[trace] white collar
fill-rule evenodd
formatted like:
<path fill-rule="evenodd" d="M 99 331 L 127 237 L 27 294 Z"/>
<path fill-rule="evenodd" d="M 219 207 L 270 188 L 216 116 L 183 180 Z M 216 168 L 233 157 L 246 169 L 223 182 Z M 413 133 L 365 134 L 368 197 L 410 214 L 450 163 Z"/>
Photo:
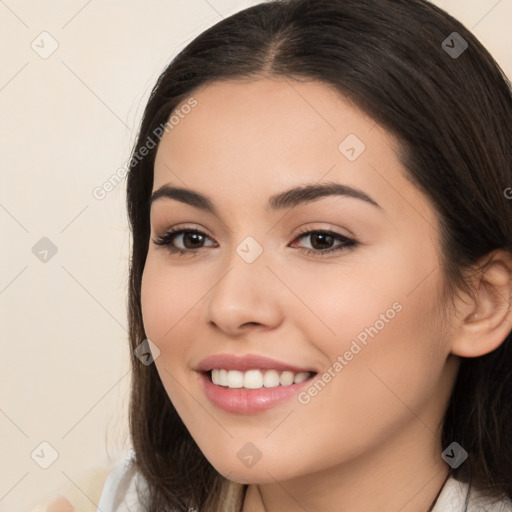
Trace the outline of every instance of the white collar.
<path fill-rule="evenodd" d="M 97 512 L 134 512 L 140 510 L 138 500 L 138 490 L 147 491 L 146 483 L 134 469 L 131 458 L 135 455 L 131 450 L 127 457 L 119 463 L 109 476 L 103 490 Z M 512 512 L 512 502 L 507 499 L 502 501 L 492 500 L 484 497 L 472 486 L 466 510 L 466 500 L 468 493 L 468 484 L 459 481 L 450 476 L 443 487 L 431 512 Z"/>
<path fill-rule="evenodd" d="M 466 501 L 469 487 L 467 483 L 461 482 L 451 476 L 446 482 L 439 495 L 432 512 L 512 512 L 512 502 L 507 499 L 500 501 L 483 497 L 476 489 L 472 487 L 466 509 Z"/>

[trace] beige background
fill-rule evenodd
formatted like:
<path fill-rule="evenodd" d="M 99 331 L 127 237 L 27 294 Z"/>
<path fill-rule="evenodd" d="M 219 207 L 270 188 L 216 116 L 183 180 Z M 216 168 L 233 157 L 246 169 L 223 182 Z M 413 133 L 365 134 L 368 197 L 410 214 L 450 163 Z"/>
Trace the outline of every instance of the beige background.
<path fill-rule="evenodd" d="M 127 433 L 128 390 L 131 376 L 127 344 L 126 283 L 129 242 L 124 181 L 99 200 L 92 194 L 126 162 L 149 91 L 162 69 L 177 52 L 204 29 L 236 11 L 260 2 L 256 0 L 192 0 L 182 1 L 102 0 L 34 1 L 0 0 L 0 130 L 1 179 L 0 196 L 1 259 L 0 264 L 0 433 L 0 511 L 28 511 L 44 496 L 63 485 L 72 483 L 87 469 L 114 461 L 129 447 Z M 439 0 L 435 2 L 471 28 L 511 77 L 512 73 L 512 0 Z M 57 249 L 56 253 L 34 255 L 32 248 L 39 242 L 38 251 L 46 250 L 41 238 L 47 237 Z M 46 470 L 36 463 L 51 462 L 51 449 L 39 443 L 48 442 L 59 455 Z M 50 57 L 45 54 L 58 44 L 58 48 Z"/>

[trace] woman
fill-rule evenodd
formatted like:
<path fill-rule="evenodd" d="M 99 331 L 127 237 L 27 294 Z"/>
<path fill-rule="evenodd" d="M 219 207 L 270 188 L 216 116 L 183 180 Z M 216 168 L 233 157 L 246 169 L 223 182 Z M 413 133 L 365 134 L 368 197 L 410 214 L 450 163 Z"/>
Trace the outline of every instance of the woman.
<path fill-rule="evenodd" d="M 134 373 L 129 419 L 134 451 L 107 479 L 98 510 L 190 510 L 228 512 L 348 510 L 381 511 L 512 510 L 511 368 L 512 222 L 512 105 L 510 84 L 492 57 L 466 28 L 440 9 L 422 0 L 287 0 L 266 2 L 235 14 L 202 33 L 177 56 L 159 78 L 145 110 L 128 177 L 128 208 L 133 238 L 129 295 L 130 334 Z"/>

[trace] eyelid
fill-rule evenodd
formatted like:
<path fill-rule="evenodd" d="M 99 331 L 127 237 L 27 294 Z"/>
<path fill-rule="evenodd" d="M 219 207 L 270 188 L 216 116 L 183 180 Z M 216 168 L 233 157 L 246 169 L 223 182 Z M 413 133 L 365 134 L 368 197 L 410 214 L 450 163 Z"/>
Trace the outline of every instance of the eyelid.
<path fill-rule="evenodd" d="M 355 234 L 351 230 L 330 224 L 330 227 L 324 227 L 327 224 L 324 222 L 310 222 L 299 228 L 298 232 L 295 236 L 297 237 L 303 234 L 313 231 L 331 232 L 338 236 L 356 240 L 357 238 Z M 321 224 L 322 227 L 317 227 L 312 224 Z M 348 234 L 340 232 L 341 229 L 345 230 Z"/>
<path fill-rule="evenodd" d="M 325 227 L 326 223 L 324 222 L 309 222 L 301 227 L 294 235 L 294 241 L 298 236 L 315 231 L 331 232 L 336 235 L 350 239 L 355 239 L 357 238 L 352 231 L 346 228 L 342 228 L 349 233 L 348 234 L 340 233 L 338 230 L 342 229 L 336 226 L 330 225 L 332 227 Z M 174 226 L 154 231 L 161 231 L 161 236 L 173 232 L 184 230 L 197 231 L 207 235 L 209 238 L 214 239 L 207 229 L 200 225 L 193 225 L 184 223 L 186 224 L 178 224 Z M 322 224 L 322 227 L 313 226 L 312 224 Z"/>
<path fill-rule="evenodd" d="M 174 225 L 170 227 L 166 227 L 161 229 L 155 229 L 155 236 L 164 236 L 169 233 L 174 233 L 180 231 L 196 231 L 206 235 L 213 240 L 215 238 L 209 234 L 209 230 L 200 225 L 193 225 L 184 223 L 186 224 L 180 224 Z M 157 234 L 160 232 L 160 235 Z"/>

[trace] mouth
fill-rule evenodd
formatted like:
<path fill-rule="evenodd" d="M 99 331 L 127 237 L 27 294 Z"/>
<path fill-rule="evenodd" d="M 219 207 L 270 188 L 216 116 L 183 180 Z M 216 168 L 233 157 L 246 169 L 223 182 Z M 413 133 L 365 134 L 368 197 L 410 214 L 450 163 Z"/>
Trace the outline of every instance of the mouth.
<path fill-rule="evenodd" d="M 236 356 L 232 354 L 221 354 L 204 359 L 196 368 L 206 397 L 214 406 L 226 412 L 237 414 L 254 414 L 277 406 L 291 399 L 298 394 L 301 389 L 310 384 L 318 373 L 315 369 L 290 364 L 256 355 Z"/>
<path fill-rule="evenodd" d="M 244 371 L 213 368 L 212 370 L 200 372 L 199 375 L 206 398 L 217 408 L 232 414 L 243 415 L 253 415 L 278 406 L 290 401 L 306 386 L 310 384 L 312 380 L 317 374 L 316 372 L 299 372 L 295 373 L 287 370 L 280 372 L 274 369 L 253 369 Z"/>
<path fill-rule="evenodd" d="M 206 397 L 215 407 L 229 413 L 241 415 L 254 414 L 276 407 L 290 401 L 294 397 L 318 375 L 316 369 L 288 363 L 253 354 L 247 354 L 240 356 L 232 354 L 218 354 L 206 358 L 195 368 Z"/>
<path fill-rule="evenodd" d="M 276 369 L 251 369 L 246 371 L 234 370 L 229 370 L 221 368 L 216 368 L 206 372 L 204 372 L 212 384 L 230 389 L 238 389 L 257 390 L 265 388 L 273 388 L 298 384 L 314 377 L 318 373 L 309 371 L 294 372 L 288 370 L 280 371 Z"/>

